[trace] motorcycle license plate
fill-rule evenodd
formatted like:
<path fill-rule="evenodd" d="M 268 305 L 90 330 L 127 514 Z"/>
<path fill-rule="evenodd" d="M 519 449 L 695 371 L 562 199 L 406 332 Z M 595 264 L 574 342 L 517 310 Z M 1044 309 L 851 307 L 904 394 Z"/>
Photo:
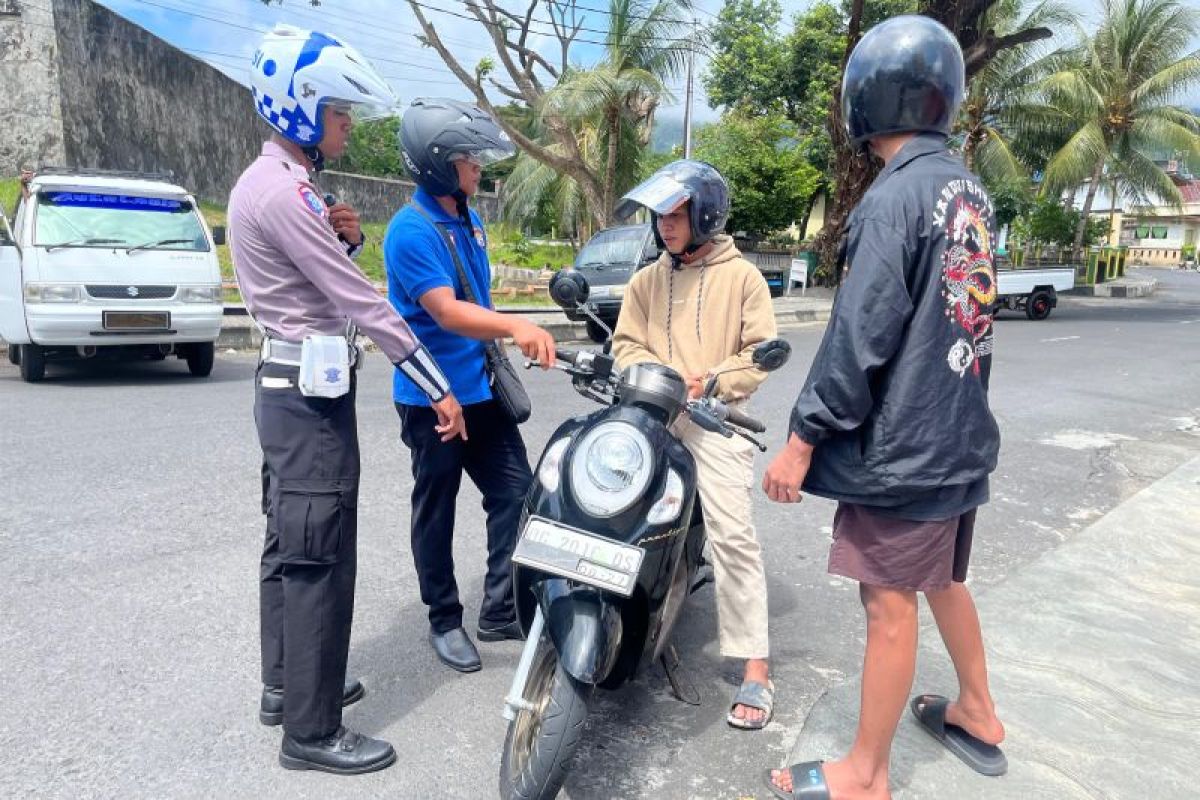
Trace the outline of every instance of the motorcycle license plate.
<path fill-rule="evenodd" d="M 632 594 L 645 552 L 641 548 L 616 542 L 532 516 L 528 522 L 515 548 L 512 560 L 517 563 L 612 592 L 627 597 Z"/>

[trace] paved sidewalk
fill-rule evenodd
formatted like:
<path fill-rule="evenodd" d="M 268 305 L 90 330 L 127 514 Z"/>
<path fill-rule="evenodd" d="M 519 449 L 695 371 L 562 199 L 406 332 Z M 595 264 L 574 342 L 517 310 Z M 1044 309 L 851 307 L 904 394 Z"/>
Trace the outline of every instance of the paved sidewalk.
<path fill-rule="evenodd" d="M 989 657 L 993 691 L 1008 734 L 1009 775 L 998 779 L 978 776 L 919 729 L 906 711 L 892 753 L 892 787 L 895 800 L 954 797 L 1011 800 L 1094 798 L 1130 800 L 1182 800 L 1200 795 L 1197 765 L 1200 716 L 1200 460 L 1196 458 L 1131 498 L 1074 538 L 977 598 Z M 788 762 L 840 757 L 853 740 L 860 688 L 856 681 L 834 686 L 812 707 Z M 934 625 L 923 625 L 915 692 L 952 693 L 957 684 Z"/>

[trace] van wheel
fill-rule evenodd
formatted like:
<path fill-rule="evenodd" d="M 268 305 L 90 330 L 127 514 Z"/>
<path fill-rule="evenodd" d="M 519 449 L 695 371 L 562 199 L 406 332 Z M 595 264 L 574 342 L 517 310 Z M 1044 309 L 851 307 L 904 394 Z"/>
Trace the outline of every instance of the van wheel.
<path fill-rule="evenodd" d="M 215 346 L 213 342 L 189 344 L 186 353 L 186 358 L 191 375 L 198 377 L 207 377 L 213 369 L 215 352 Z"/>
<path fill-rule="evenodd" d="M 600 343 L 606 342 L 607 334 L 602 327 L 589 318 L 586 322 L 586 328 L 588 336 L 593 342 Z"/>
<path fill-rule="evenodd" d="M 44 350 L 41 346 L 34 344 L 20 345 L 21 351 L 18 357 L 21 377 L 26 382 L 31 383 L 41 381 L 45 374 L 46 360 Z"/>

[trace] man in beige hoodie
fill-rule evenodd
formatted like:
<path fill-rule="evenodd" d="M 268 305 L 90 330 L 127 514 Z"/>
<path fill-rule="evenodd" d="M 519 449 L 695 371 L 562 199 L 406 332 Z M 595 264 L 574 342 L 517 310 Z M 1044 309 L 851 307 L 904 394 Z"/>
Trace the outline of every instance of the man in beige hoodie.
<path fill-rule="evenodd" d="M 700 398 L 708 378 L 722 371 L 751 366 L 754 346 L 776 335 L 776 327 L 768 288 L 759 270 L 741 256 L 730 237 L 722 233 L 729 214 L 728 186 L 716 169 L 700 161 L 680 160 L 667 165 L 624 197 L 616 212 L 625 217 L 639 206 L 649 209 L 663 253 L 657 262 L 635 274 L 626 291 L 614 337 L 614 354 L 620 367 L 647 362 L 666 364 L 685 377 L 691 398 Z M 744 679 L 731 704 L 728 724 L 743 729 L 762 729 L 772 718 L 774 687 L 769 679 L 766 581 L 760 547 L 751 518 L 754 447 L 744 439 L 706 432 L 682 415 L 672 430 L 694 456 L 716 586 L 720 650 L 724 657 L 745 659 Z M 766 378 L 761 370 L 745 369 L 717 377 L 717 397 L 738 407 Z"/>

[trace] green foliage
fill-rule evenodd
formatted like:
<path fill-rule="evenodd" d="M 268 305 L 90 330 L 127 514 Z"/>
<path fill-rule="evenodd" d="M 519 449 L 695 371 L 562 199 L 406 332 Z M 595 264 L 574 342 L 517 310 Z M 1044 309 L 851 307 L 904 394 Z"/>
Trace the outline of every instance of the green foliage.
<path fill-rule="evenodd" d="M 11 216 L 15 209 L 20 192 L 20 184 L 17 178 L 10 179 L 0 179 L 0 213 L 4 213 L 7 216 Z"/>
<path fill-rule="evenodd" d="M 1013 223 L 1017 218 L 1029 215 L 1036 206 L 1034 187 L 1025 179 L 1005 179 L 998 181 L 990 181 L 985 178 L 984 182 L 994 206 L 997 224 L 1002 227 Z"/>
<path fill-rule="evenodd" d="M 1013 231 L 1016 237 L 1023 241 L 1027 238 L 1034 243 L 1055 245 L 1064 248 L 1072 246 L 1078 228 L 1083 217 L 1080 211 L 1067 208 L 1052 198 L 1041 196 L 1035 199 L 1031 208 L 1013 222 Z M 1107 217 L 1089 217 L 1085 229 L 1084 245 L 1101 243 L 1108 236 L 1109 226 Z"/>
<path fill-rule="evenodd" d="M 400 122 L 399 117 L 392 116 L 386 118 L 359 123 L 353 128 L 345 156 L 339 160 L 339 169 L 376 177 L 397 178 L 406 177 L 400 153 L 397 135 Z"/>
<path fill-rule="evenodd" d="M 557 270 L 570 265 L 574 261 L 575 251 L 571 246 L 533 242 L 518 229 L 509 225 L 494 225 L 489 228 L 490 251 L 489 256 L 493 264 L 502 264 L 514 267 Z"/>
<path fill-rule="evenodd" d="M 704 82 L 710 105 L 752 110 L 759 113 L 783 109 L 785 99 L 781 92 L 780 80 L 787 70 L 787 53 L 778 31 L 783 12 L 778 0 L 726 0 L 711 31 L 712 46 L 716 52 Z"/>
<path fill-rule="evenodd" d="M 696 156 L 713 164 L 725 177 L 731 188 L 732 208 L 729 230 L 765 234 L 787 227 L 801 216 L 821 180 L 821 173 L 805 160 L 803 148 L 796 146 L 796 126 L 780 115 L 754 116 L 731 111 L 719 123 L 705 127 L 697 136 Z"/>

